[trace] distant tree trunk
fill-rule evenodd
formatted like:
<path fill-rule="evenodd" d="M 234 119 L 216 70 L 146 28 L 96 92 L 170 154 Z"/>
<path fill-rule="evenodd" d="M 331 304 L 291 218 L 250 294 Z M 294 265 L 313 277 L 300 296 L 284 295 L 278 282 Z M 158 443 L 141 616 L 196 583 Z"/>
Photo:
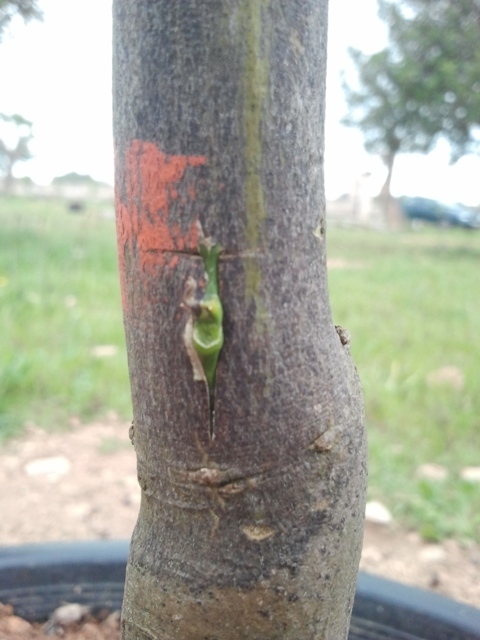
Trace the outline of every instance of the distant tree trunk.
<path fill-rule="evenodd" d="M 13 183 L 14 179 L 13 174 L 13 170 L 14 166 L 18 160 L 15 150 L 7 149 L 0 139 L 0 164 L 2 165 L 3 181 L 2 179 L 3 192 L 6 194 L 11 194 L 13 187 Z"/>
<path fill-rule="evenodd" d="M 211 0 L 176 2 L 169 0 L 114 0 L 114 127 L 116 154 L 116 205 L 120 271 L 134 413 L 134 438 L 142 496 L 139 518 L 132 538 L 123 611 L 124 639 L 237 640 L 343 640 L 347 635 L 362 542 L 366 473 L 366 452 L 361 391 L 344 332 L 337 333 L 331 321 L 326 276 L 323 170 L 327 0 Z M 224 344 L 217 366 L 213 422 L 210 418 L 211 400 L 205 384 L 196 380 L 183 334 L 192 317 L 186 294 L 198 299 L 207 279 L 199 249 L 203 235 L 221 249 L 217 281 L 224 312 Z"/>
<path fill-rule="evenodd" d="M 391 192 L 391 183 L 393 175 L 394 165 L 397 153 L 395 150 L 383 156 L 383 160 L 387 170 L 387 175 L 384 183 L 380 191 L 380 197 L 385 221 L 388 228 L 392 229 L 400 227 L 402 223 L 401 213 L 397 204 L 392 197 Z"/>
<path fill-rule="evenodd" d="M 4 170 L 3 187 L 5 194 L 11 194 L 13 185 L 13 169 L 14 163 L 8 161 Z"/>

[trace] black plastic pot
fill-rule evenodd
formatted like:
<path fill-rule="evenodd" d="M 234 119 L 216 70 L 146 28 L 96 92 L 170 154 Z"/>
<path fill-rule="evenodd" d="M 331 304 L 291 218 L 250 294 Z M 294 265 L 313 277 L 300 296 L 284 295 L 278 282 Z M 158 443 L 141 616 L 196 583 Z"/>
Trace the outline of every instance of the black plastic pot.
<path fill-rule="evenodd" d="M 0 602 L 13 604 L 17 614 L 31 621 L 46 619 L 55 608 L 66 602 L 75 602 L 113 611 L 121 607 L 126 564 L 128 553 L 128 541 L 104 542 L 55 543 L 9 547 L 0 547 Z M 359 577 L 349 640 L 480 640 L 480 610 L 422 590 L 405 586 L 361 572 Z"/>

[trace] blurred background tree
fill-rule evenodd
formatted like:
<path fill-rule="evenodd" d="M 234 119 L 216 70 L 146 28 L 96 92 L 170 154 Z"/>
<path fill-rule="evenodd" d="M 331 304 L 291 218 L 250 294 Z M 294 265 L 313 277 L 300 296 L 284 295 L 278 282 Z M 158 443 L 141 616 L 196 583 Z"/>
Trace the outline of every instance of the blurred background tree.
<path fill-rule="evenodd" d="M 15 15 L 19 15 L 26 22 L 32 19 L 42 19 L 43 14 L 38 5 L 37 0 L 0 0 L 0 42 L 6 29 L 10 24 Z"/>
<path fill-rule="evenodd" d="M 3 188 L 7 193 L 11 190 L 13 178 L 13 168 L 18 162 L 28 160 L 33 156 L 28 145 L 33 137 L 32 130 L 33 123 L 18 114 L 8 115 L 0 113 L 0 171 L 3 178 Z M 18 15 L 26 22 L 32 19 L 42 20 L 43 14 L 38 5 L 37 0 L 0 0 L 0 43 L 6 30 L 14 17 Z"/>
<path fill-rule="evenodd" d="M 370 55 L 351 48 L 350 54 L 356 73 L 356 83 L 344 81 L 344 89 L 349 112 L 342 122 L 362 130 L 366 150 L 381 156 L 387 168 L 387 176 L 381 192 L 385 203 L 385 214 L 389 214 L 390 186 L 395 158 L 398 153 L 419 151 L 426 153 L 434 147 L 441 136 L 450 143 L 452 163 L 463 155 L 478 150 L 480 117 L 480 49 L 477 44 L 480 33 L 480 0 L 379 0 L 379 15 L 388 25 L 389 43 L 385 49 Z"/>
<path fill-rule="evenodd" d="M 34 156 L 29 147 L 30 142 L 33 138 L 32 129 L 33 123 L 27 120 L 17 113 L 9 116 L 0 113 L 0 131 L 2 135 L 0 138 L 0 171 L 3 178 L 3 189 L 8 194 L 11 190 L 13 179 L 13 168 L 19 162 L 28 160 Z"/>
<path fill-rule="evenodd" d="M 428 124 L 419 122 L 423 116 L 413 103 L 405 98 L 405 84 L 411 81 L 412 70 L 406 69 L 403 64 L 396 61 L 389 48 L 369 56 L 352 47 L 349 52 L 356 69 L 358 80 L 357 88 L 344 81 L 344 89 L 349 112 L 342 122 L 346 125 L 359 128 L 363 132 L 365 149 L 369 152 L 380 156 L 387 169 L 387 175 L 380 193 L 387 221 L 392 217 L 390 188 L 395 159 L 398 153 L 419 151 L 428 153 L 435 141 L 434 137 L 425 133 Z"/>
<path fill-rule="evenodd" d="M 389 26 L 390 49 L 397 62 L 405 69 L 415 69 L 415 75 L 404 74 L 400 79 L 400 88 L 413 108 L 420 113 L 419 128 L 424 134 L 445 137 L 451 145 L 452 162 L 469 152 L 478 152 L 480 140 L 479 132 L 480 120 L 480 49 L 478 45 L 480 34 L 480 0 L 401 0 L 379 0 L 379 15 Z"/>

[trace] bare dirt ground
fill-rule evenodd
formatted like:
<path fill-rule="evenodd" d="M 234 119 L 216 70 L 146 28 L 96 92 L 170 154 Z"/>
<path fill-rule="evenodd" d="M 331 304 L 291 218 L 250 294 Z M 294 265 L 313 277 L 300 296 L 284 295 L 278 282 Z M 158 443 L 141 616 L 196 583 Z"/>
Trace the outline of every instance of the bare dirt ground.
<path fill-rule="evenodd" d="M 24 543 L 49 541 L 129 538 L 135 523 L 140 500 L 140 493 L 136 478 L 135 457 L 128 435 L 128 424 L 122 423 L 113 415 L 105 422 L 83 425 L 73 419 L 70 431 L 63 433 L 48 433 L 32 427 L 22 439 L 13 441 L 0 449 L 0 545 L 15 545 Z M 361 566 L 363 570 L 407 584 L 431 590 L 480 608 L 480 545 L 461 546 L 453 540 L 440 544 L 425 544 L 415 532 L 404 531 L 394 524 L 384 525 L 367 523 Z"/>

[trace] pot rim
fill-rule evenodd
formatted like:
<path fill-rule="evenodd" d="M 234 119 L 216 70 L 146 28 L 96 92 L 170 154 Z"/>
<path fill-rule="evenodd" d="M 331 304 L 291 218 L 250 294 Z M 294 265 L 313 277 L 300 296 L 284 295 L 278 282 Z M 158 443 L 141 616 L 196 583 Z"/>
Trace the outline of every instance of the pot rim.
<path fill-rule="evenodd" d="M 66 602 L 76 602 L 100 609 L 118 610 L 121 606 L 129 544 L 127 540 L 54 542 L 0 547 L 0 602 L 13 604 L 16 614 L 32 621 L 46 619 L 55 608 Z M 358 580 L 349 639 L 386 638 L 401 640 L 480 640 L 480 609 L 422 589 L 405 585 L 361 571 Z"/>

